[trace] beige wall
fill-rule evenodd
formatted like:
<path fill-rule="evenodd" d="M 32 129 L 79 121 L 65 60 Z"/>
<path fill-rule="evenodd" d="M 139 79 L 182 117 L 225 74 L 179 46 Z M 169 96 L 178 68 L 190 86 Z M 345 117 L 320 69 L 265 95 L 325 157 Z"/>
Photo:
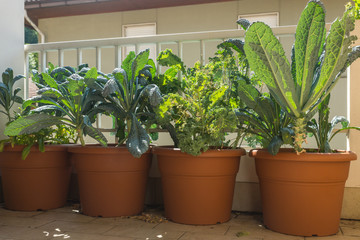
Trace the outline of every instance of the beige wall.
<path fill-rule="evenodd" d="M 9 67 L 13 69 L 15 74 L 24 74 L 24 21 L 24 0 L 15 0 L 13 1 L 0 1 L 0 27 L 1 31 L 0 44 L 0 75 L 5 69 Z M 4 119 L 4 115 L 0 115 L 0 138 L 4 137 L 3 133 L 5 124 L 8 121 Z M 24 83 L 20 80 L 17 84 L 17 87 L 22 87 Z"/>
<path fill-rule="evenodd" d="M 279 12 L 279 25 L 296 25 L 299 17 L 308 0 L 239 0 L 235 1 L 188 6 L 155 9 L 114 13 L 43 19 L 39 21 L 39 27 L 45 34 L 47 42 L 51 42 L 118 37 L 122 37 L 122 26 L 126 24 L 149 23 L 156 23 L 157 34 L 233 29 L 237 28 L 236 22 L 238 15 L 274 12 Z M 261 211 L 257 181 L 253 159 L 247 157 L 242 160 L 237 180 L 234 209 L 245 211 Z M 352 165 L 344 202 L 343 217 L 347 217 L 360 219 L 360 210 L 352 211 L 359 204 L 355 196 L 360 196 L 360 174 L 360 163 L 354 161 Z M 331 105 L 331 116 L 338 115 L 348 116 L 347 105 L 347 77 L 345 73 L 332 94 Z M 360 126 L 360 111 L 355 112 L 359 108 L 355 103 L 359 103 L 360 84 L 355 83 L 356 78 L 360 77 L 360 62 L 356 62 L 356 67 L 352 67 L 359 73 L 351 73 L 351 93 L 352 99 L 351 120 L 352 124 Z M 323 0 L 327 14 L 326 21 L 331 22 L 337 17 L 342 15 L 344 6 L 349 0 Z M 184 61 L 189 66 L 199 59 L 199 43 L 184 44 Z M 102 51 L 102 71 L 109 72 L 114 68 L 114 50 L 110 48 Z M 351 141 L 350 149 L 360 152 L 360 133 L 351 131 L 350 137 Z M 340 134 L 331 144 L 333 148 L 346 149 L 346 134 Z M 95 66 L 95 50 L 84 50 L 83 57 L 83 62 L 88 62 L 91 66 Z M 75 51 L 66 51 L 65 56 L 65 65 L 75 65 L 76 61 Z M 280 38 L 285 48 L 289 53 L 294 38 Z M 216 49 L 217 43 L 208 43 L 206 55 L 208 58 Z M 171 144 L 170 138 L 162 138 L 157 143 L 161 145 Z M 48 58 L 57 65 L 57 53 L 51 53 Z M 155 166 L 151 173 L 151 177 L 158 177 L 159 174 Z M 177 45 L 167 45 L 162 48 L 171 47 L 177 54 Z M 309 139 L 309 147 L 314 147 L 315 143 L 313 139 Z"/>

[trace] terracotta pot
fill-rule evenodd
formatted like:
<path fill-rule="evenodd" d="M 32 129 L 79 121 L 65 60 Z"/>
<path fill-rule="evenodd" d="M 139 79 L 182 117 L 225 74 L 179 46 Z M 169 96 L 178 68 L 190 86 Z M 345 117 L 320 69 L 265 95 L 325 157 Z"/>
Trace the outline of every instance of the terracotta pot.
<path fill-rule="evenodd" d="M 338 233 L 345 181 L 348 176 L 350 161 L 356 159 L 356 154 L 350 152 L 328 153 L 303 153 L 299 155 L 288 149 L 280 152 L 274 156 L 269 154 L 267 150 L 250 150 L 250 156 L 255 157 L 256 167 L 256 171 L 259 178 L 262 200 L 264 223 L 269 229 L 282 233 L 294 235 L 307 236 L 324 236 Z"/>
<path fill-rule="evenodd" d="M 33 146 L 30 153 L 26 159 L 22 161 L 21 156 L 24 146 L 16 146 L 13 148 L 8 144 L 0 154 L 0 165 L 5 204 L 6 209 L 22 211 L 31 211 L 52 209 L 64 206 L 66 202 L 70 179 L 71 165 L 69 160 L 66 146 L 56 145 L 51 145 L 45 146 L 45 152 L 40 152 L 37 146 Z"/>
<path fill-rule="evenodd" d="M 246 153 L 244 149 L 235 149 L 209 150 L 199 156 L 193 156 L 182 152 L 178 149 L 163 147 L 153 147 L 153 153 L 156 154 L 162 179 L 162 184 L 166 218 L 178 223 L 204 225 L 222 223 L 227 221 L 231 218 L 231 213 L 234 190 L 235 180 L 239 167 L 240 157 Z"/>
<path fill-rule="evenodd" d="M 105 147 L 93 145 L 83 147 L 79 146 L 70 147 L 71 158 L 75 163 L 78 177 L 80 200 L 82 212 L 87 215 L 92 216 L 113 217 L 134 215 L 143 211 L 148 173 L 151 162 L 151 155 L 150 151 L 142 155 L 142 158 L 134 158 L 128 151 L 126 147 Z"/>

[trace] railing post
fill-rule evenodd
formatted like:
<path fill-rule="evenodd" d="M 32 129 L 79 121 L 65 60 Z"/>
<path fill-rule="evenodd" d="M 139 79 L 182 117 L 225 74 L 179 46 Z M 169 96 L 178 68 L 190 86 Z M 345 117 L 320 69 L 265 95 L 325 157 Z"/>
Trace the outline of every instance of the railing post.
<path fill-rule="evenodd" d="M 101 47 L 96 47 L 96 67 L 98 71 L 101 71 Z"/>
<path fill-rule="evenodd" d="M 81 48 L 77 48 L 76 50 L 77 60 L 77 66 L 81 65 L 82 63 L 82 49 Z"/>
<path fill-rule="evenodd" d="M 201 66 L 205 65 L 205 45 L 203 40 L 200 40 L 200 62 Z"/>
<path fill-rule="evenodd" d="M 40 59 L 39 64 L 40 62 L 40 68 L 42 72 L 45 72 L 47 63 L 47 55 L 46 51 L 40 51 L 39 57 Z"/>
<path fill-rule="evenodd" d="M 120 45 L 116 45 L 115 48 L 115 68 L 119 68 L 121 65 L 122 60 L 121 57 L 122 53 L 121 51 L 121 47 L 118 46 Z"/>
<path fill-rule="evenodd" d="M 58 49 L 58 63 L 59 67 L 65 66 L 64 65 L 64 51 L 60 49 Z"/>
<path fill-rule="evenodd" d="M 29 72 L 30 70 L 29 63 L 30 65 L 29 60 L 29 52 L 25 52 L 25 58 L 24 71 L 25 75 L 24 82 L 24 99 L 27 99 L 29 96 Z"/>

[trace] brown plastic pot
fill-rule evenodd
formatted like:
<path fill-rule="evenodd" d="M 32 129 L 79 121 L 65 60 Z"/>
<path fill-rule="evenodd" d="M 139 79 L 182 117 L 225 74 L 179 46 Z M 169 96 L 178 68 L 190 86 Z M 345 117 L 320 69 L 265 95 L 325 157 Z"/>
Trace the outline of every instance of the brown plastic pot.
<path fill-rule="evenodd" d="M 262 200 L 264 223 L 269 229 L 282 233 L 303 236 L 326 236 L 338 233 L 345 181 L 347 180 L 351 160 L 356 160 L 357 156 L 351 152 L 325 153 L 313 153 L 309 152 L 298 155 L 289 149 L 285 149 L 274 156 L 263 149 L 250 150 L 250 156 L 255 157 L 256 171 L 259 178 Z"/>
<path fill-rule="evenodd" d="M 71 166 L 70 162 L 68 158 L 67 147 L 59 145 L 51 145 L 45 146 L 45 152 L 40 152 L 37 146 L 33 146 L 30 153 L 26 159 L 22 161 L 21 156 L 24 146 L 14 146 L 14 149 L 8 144 L 0 154 L 0 167 L 2 178 L 2 182 L 5 204 L 6 209 L 21 211 L 31 211 L 52 209 L 64 206 L 66 202 L 68 191 L 70 178 Z"/>
<path fill-rule="evenodd" d="M 93 216 L 112 217 L 136 215 L 142 211 L 144 206 L 146 187 L 149 169 L 151 162 L 151 155 L 150 151 L 142 155 L 141 158 L 136 158 L 131 155 L 126 147 L 104 147 L 96 145 L 83 147 L 79 146 L 70 147 L 71 159 L 74 161 L 78 177 L 80 200 L 82 212 L 86 215 Z"/>
<path fill-rule="evenodd" d="M 233 149 L 209 150 L 198 156 L 194 156 L 184 153 L 177 149 L 166 147 L 154 147 L 153 152 L 157 157 L 159 168 L 161 173 L 165 212 L 166 217 L 177 223 L 203 225 L 222 223 L 228 221 L 231 216 L 232 205 L 236 175 L 239 169 L 240 157 L 246 153 L 244 149 Z"/>

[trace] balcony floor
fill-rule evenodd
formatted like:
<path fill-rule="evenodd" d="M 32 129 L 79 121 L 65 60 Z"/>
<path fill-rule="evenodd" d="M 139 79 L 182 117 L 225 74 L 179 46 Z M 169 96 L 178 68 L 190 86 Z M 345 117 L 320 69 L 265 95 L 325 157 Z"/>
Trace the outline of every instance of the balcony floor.
<path fill-rule="evenodd" d="M 76 209 L 78 205 L 71 205 L 59 209 L 46 211 L 29 212 L 9 211 L 0 206 L 0 240 L 10 239 L 19 240 L 59 239 L 90 240 L 150 240 L 157 239 L 186 240 L 215 240 L 219 239 L 224 240 L 298 240 L 319 240 L 356 240 L 360 239 L 360 221 L 356 221 L 342 220 L 340 229 L 337 235 L 326 237 L 299 237 L 280 234 L 266 229 L 262 224 L 260 214 L 233 213 L 232 218 L 229 222 L 221 224 L 209 226 L 195 226 L 178 224 L 165 220 L 162 216 L 162 211 L 158 209 L 147 209 L 143 215 L 129 218 L 102 218 L 90 217 L 80 214 Z"/>

